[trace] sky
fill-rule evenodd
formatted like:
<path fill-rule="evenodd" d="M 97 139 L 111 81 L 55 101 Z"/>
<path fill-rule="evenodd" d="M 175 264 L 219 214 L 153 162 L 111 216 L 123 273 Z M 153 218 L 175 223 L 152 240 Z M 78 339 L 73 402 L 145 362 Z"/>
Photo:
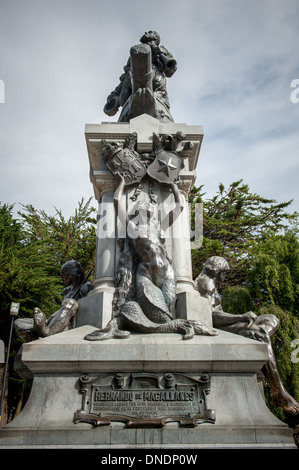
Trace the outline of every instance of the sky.
<path fill-rule="evenodd" d="M 215 196 L 220 182 L 226 186 L 242 178 L 253 193 L 282 202 L 293 200 L 290 211 L 299 211 L 299 64 L 298 53 L 299 31 L 299 0 L 123 0 L 0 0 L 0 201 L 21 208 L 20 204 L 28 204 L 55 215 L 55 208 L 61 210 L 65 217 L 71 217 L 80 199 L 94 197 L 92 184 L 89 179 L 89 164 L 84 132 L 85 125 L 119 120 L 117 115 L 109 118 L 103 111 L 107 96 L 117 86 L 132 45 L 137 44 L 145 31 L 154 30 L 159 32 L 162 44 L 174 55 L 178 65 L 177 71 L 167 82 L 172 115 L 175 122 L 203 126 L 204 136 L 198 163 L 196 185 L 203 185 L 207 197 Z"/>

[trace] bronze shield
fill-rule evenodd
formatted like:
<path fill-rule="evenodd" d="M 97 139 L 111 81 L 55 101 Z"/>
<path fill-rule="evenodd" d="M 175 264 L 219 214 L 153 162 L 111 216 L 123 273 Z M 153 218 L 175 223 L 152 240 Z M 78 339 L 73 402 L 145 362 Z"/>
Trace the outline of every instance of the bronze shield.
<path fill-rule="evenodd" d="M 116 151 L 106 160 L 106 164 L 109 169 L 114 175 L 118 174 L 124 178 L 126 186 L 128 185 L 140 182 L 143 177 L 146 173 L 146 169 L 144 165 L 140 162 L 138 153 L 129 148 L 124 148 Z"/>
<path fill-rule="evenodd" d="M 184 161 L 177 153 L 169 151 L 161 150 L 156 153 L 156 157 L 154 161 L 150 164 L 147 170 L 148 175 L 158 181 L 162 183 L 166 183 L 171 184 L 175 183 L 178 177 L 180 172 L 184 166 Z"/>

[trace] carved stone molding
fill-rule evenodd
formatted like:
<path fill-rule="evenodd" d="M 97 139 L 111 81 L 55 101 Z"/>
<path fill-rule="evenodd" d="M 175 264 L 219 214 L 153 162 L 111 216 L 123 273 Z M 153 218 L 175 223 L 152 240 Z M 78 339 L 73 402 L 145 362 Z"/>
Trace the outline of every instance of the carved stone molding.
<path fill-rule="evenodd" d="M 203 130 L 202 126 L 190 126 L 183 123 L 178 123 L 170 122 L 164 123 L 148 115 L 144 114 L 133 119 L 128 123 L 115 123 L 87 124 L 85 130 L 85 134 L 90 165 L 90 179 L 93 185 L 95 198 L 98 200 L 102 191 L 107 189 L 107 182 L 101 181 L 108 179 L 108 170 L 104 161 L 100 158 L 104 145 L 103 141 L 110 142 L 117 141 L 123 144 L 128 135 L 135 132 L 137 133 L 137 152 L 142 153 L 150 153 L 153 149 L 153 133 L 160 135 L 170 135 L 175 136 L 177 132 L 181 132 L 185 134 L 186 141 L 190 141 L 193 144 L 188 148 L 184 149 L 180 154 L 185 160 L 185 167 L 181 173 L 181 180 L 180 187 L 184 192 L 188 192 L 195 180 L 196 174 L 196 168 L 203 137 Z M 193 182 L 182 182 L 187 179 Z M 110 188 L 116 188 L 114 183 Z"/>
<path fill-rule="evenodd" d="M 179 182 L 178 181 L 178 186 L 179 190 L 188 195 L 190 192 L 195 180 L 195 178 L 182 178 L 182 176 Z"/>
<path fill-rule="evenodd" d="M 114 192 L 118 185 L 117 181 L 110 172 L 105 172 L 95 171 L 90 177 L 90 179 L 93 184 L 95 196 L 96 199 L 100 202 L 104 194 L 107 192 L 113 191 Z"/>

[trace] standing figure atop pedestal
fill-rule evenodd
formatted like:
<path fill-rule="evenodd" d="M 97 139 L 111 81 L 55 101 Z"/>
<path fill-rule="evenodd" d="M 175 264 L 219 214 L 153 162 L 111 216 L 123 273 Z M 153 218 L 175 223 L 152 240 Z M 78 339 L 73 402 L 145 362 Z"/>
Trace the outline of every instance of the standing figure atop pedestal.
<path fill-rule="evenodd" d="M 140 39 L 141 43 L 132 47 L 130 51 L 130 57 L 120 78 L 120 83 L 108 97 L 104 110 L 107 115 L 112 116 L 118 112 L 120 106 L 123 108 L 118 122 L 127 122 L 131 119 L 145 113 L 162 121 L 173 121 L 170 111 L 170 105 L 167 93 L 166 81 L 166 77 L 171 77 L 177 69 L 177 65 L 175 60 L 172 55 L 164 46 L 160 45 L 160 37 L 158 33 L 154 31 L 148 31 Z"/>
<path fill-rule="evenodd" d="M 283 408 L 286 412 L 295 413 L 299 413 L 299 404 L 285 389 L 280 378 L 271 342 L 271 336 L 275 333 L 279 326 L 279 320 L 273 315 L 264 315 L 258 316 L 250 311 L 241 315 L 230 314 L 223 311 L 221 304 L 221 299 L 216 287 L 216 282 L 224 279 L 226 273 L 229 269 L 229 265 L 224 258 L 217 256 L 212 256 L 206 262 L 202 271 L 195 281 L 195 287 L 203 297 L 210 299 L 212 304 L 212 310 L 213 324 L 214 328 L 223 330 L 256 340 L 264 342 L 268 345 L 269 359 L 262 369 L 262 371 L 268 381 L 272 391 L 273 405 Z"/>
<path fill-rule="evenodd" d="M 46 315 L 37 307 L 34 310 L 34 318 L 19 318 L 15 320 L 14 325 L 16 331 L 19 337 L 25 342 L 29 342 L 40 337 L 45 337 L 62 332 L 75 327 L 75 321 L 78 308 L 78 304 L 77 300 L 86 296 L 95 287 L 88 280 L 90 272 L 85 276 L 83 269 L 80 263 L 74 260 L 70 260 L 63 265 L 60 272 L 61 277 L 66 287 L 64 290 L 62 303 L 60 309 L 54 313 L 47 319 Z"/>

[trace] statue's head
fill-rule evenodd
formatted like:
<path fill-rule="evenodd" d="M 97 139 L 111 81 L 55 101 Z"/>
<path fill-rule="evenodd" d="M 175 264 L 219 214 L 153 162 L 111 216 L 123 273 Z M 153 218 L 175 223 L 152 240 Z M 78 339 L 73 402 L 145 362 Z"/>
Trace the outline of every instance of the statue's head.
<path fill-rule="evenodd" d="M 82 267 L 80 263 L 75 260 L 70 260 L 65 263 L 62 267 L 60 271 L 60 274 L 63 281 L 65 285 L 69 286 L 70 285 L 79 285 L 82 281 L 84 277 L 84 272 Z"/>
<path fill-rule="evenodd" d="M 204 265 L 203 272 L 209 276 L 216 279 L 220 280 L 224 280 L 223 279 L 225 275 L 229 270 L 229 265 L 227 261 L 222 257 L 218 256 L 213 256 L 209 258 L 208 258 Z"/>
<path fill-rule="evenodd" d="M 143 36 L 140 38 L 140 42 L 144 44 L 146 44 L 154 46 L 158 46 L 160 43 L 160 38 L 159 34 L 155 31 L 147 31 L 149 32 L 145 32 Z"/>
<path fill-rule="evenodd" d="M 138 202 L 130 209 L 130 215 L 127 230 L 129 239 L 145 238 L 149 238 L 152 240 L 157 240 L 165 242 L 164 234 L 161 228 L 157 218 L 157 210 L 154 204 L 146 202 Z"/>
<path fill-rule="evenodd" d="M 137 202 L 132 211 L 133 218 L 130 219 L 128 223 L 128 236 L 130 244 L 139 258 L 144 261 L 147 258 L 152 258 L 160 249 L 163 251 L 161 247 L 165 242 L 163 231 L 160 226 L 156 217 L 155 210 L 152 204 L 144 202 Z"/>

